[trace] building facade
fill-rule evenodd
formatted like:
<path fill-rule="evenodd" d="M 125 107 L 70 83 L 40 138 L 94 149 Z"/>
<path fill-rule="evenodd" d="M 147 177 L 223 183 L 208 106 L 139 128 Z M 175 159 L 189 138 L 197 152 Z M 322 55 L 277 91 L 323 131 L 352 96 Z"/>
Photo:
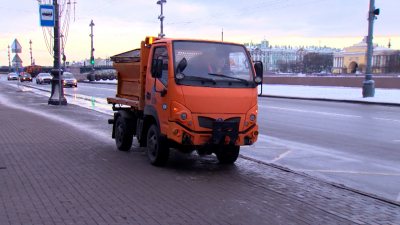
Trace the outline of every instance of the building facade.
<path fill-rule="evenodd" d="M 334 52 L 333 72 L 346 74 L 347 73 L 366 73 L 367 51 L 367 45 L 366 38 L 364 38 L 363 41 L 350 47 L 346 48 L 339 52 Z M 399 57 L 400 51 L 389 48 L 390 46 L 390 41 L 388 47 L 383 47 L 373 43 L 372 73 L 384 73 L 393 72 L 395 69 L 399 61 Z"/>
<path fill-rule="evenodd" d="M 281 62 L 287 63 L 295 61 L 302 61 L 305 54 L 310 53 L 332 54 L 336 52 L 340 51 L 340 49 L 332 48 L 324 46 L 325 47 L 315 46 L 279 46 L 270 46 L 268 41 L 265 38 L 260 44 L 246 43 L 244 44 L 247 48 L 251 56 L 253 61 L 262 61 L 264 66 L 264 70 L 271 72 L 279 71 Z"/>

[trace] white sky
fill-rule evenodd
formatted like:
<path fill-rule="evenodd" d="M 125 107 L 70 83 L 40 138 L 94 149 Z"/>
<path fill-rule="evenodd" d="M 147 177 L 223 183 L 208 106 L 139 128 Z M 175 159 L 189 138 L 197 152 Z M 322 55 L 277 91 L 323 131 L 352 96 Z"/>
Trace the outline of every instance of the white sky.
<path fill-rule="evenodd" d="M 350 46 L 361 41 L 363 37 L 367 35 L 367 16 L 369 0 L 253 0 L 247 1 L 237 0 L 203 1 L 183 0 L 168 0 L 164 7 L 164 32 L 167 37 L 178 37 L 220 40 L 222 28 L 224 32 L 224 41 L 230 41 L 240 43 L 248 42 L 259 43 L 265 38 L 273 45 L 289 45 L 293 46 L 304 45 L 326 46 L 341 48 Z M 160 23 L 157 17 L 160 13 L 160 6 L 156 4 L 157 0 L 70 0 L 76 2 L 74 11 L 72 7 L 66 52 L 67 61 L 80 60 L 90 57 L 90 20 L 94 20 L 94 39 L 95 57 L 103 58 L 139 47 L 140 41 L 146 36 L 156 36 L 160 31 Z M 23 48 L 20 56 L 25 66 L 30 64 L 29 41 L 32 39 L 33 57 L 38 65 L 52 66 L 53 58 L 48 52 L 39 22 L 38 0 L 20 0 L 6 1 L 2 0 L 0 7 L 0 65 L 8 65 L 7 46 L 12 44 L 16 37 Z M 398 14 L 400 7 L 400 0 L 375 0 L 375 5 L 381 12 L 374 24 L 374 43 L 387 46 L 390 38 L 394 49 L 400 49 L 400 18 Z M 15 55 L 11 53 L 11 61 Z"/>

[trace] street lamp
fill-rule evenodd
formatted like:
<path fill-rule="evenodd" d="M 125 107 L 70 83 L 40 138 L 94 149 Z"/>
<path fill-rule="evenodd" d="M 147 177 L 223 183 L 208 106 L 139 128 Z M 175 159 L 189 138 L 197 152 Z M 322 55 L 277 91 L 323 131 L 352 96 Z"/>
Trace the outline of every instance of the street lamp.
<path fill-rule="evenodd" d="M 158 37 L 163 37 L 166 35 L 163 32 L 163 21 L 165 17 L 163 15 L 163 4 L 166 3 L 166 0 L 158 0 L 157 3 L 158 4 L 161 6 L 161 15 L 158 16 L 158 18 L 160 21 L 160 25 L 161 31 L 158 35 Z"/>
<path fill-rule="evenodd" d="M 375 0 L 370 0 L 370 3 L 368 17 L 368 26 L 367 47 L 367 57 L 366 70 L 365 79 L 363 82 L 363 87 L 362 91 L 363 97 L 374 97 L 375 92 L 374 87 L 374 82 L 372 79 L 372 68 L 373 46 L 373 41 L 372 43 L 373 35 L 373 23 L 376 18 L 376 15 L 379 15 L 379 9 L 375 9 L 375 8 L 374 4 Z"/>
<path fill-rule="evenodd" d="M 9 74 L 11 71 L 11 67 L 10 54 L 10 47 L 8 44 L 8 53 L 9 67 Z"/>
<path fill-rule="evenodd" d="M 61 68 L 60 59 L 60 42 L 59 11 L 59 5 L 57 1 L 58 0 L 53 0 L 54 12 L 54 54 L 53 69 L 50 71 L 53 76 L 51 83 L 51 95 L 48 101 L 49 106 L 50 105 L 67 105 L 67 100 L 64 95 L 64 92 L 62 84 L 62 78 L 61 76 L 63 72 Z"/>
<path fill-rule="evenodd" d="M 32 52 L 32 43 L 31 39 L 29 43 L 30 45 L 30 51 L 31 61 L 31 65 L 33 65 L 33 61 Z"/>

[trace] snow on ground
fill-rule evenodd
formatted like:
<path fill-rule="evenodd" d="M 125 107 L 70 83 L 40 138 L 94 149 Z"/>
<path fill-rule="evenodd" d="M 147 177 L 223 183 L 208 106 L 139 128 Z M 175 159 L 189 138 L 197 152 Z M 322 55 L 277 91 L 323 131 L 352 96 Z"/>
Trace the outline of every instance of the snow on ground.
<path fill-rule="evenodd" d="M 364 98 L 362 95 L 362 87 L 357 88 L 347 87 L 331 87 L 313 86 L 291 85 L 270 85 L 264 84 L 262 88 L 262 95 L 280 96 L 287 97 L 311 98 L 320 99 L 331 99 L 336 100 L 357 101 L 374 102 L 389 103 L 393 103 L 400 104 L 400 89 L 389 89 L 375 88 L 375 93 L 374 97 L 370 97 Z M 261 86 L 258 87 L 259 93 L 261 93 Z"/>

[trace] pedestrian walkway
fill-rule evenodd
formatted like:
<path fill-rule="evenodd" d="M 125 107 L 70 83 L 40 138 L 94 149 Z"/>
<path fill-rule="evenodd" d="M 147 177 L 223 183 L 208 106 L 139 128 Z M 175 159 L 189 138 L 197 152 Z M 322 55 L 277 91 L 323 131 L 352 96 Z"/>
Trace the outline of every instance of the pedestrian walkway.
<path fill-rule="evenodd" d="M 24 91 L 17 92 L 14 87 L 0 83 L 0 224 L 190 224 L 365 224 L 400 224 L 400 205 L 392 202 L 366 195 L 299 173 L 241 157 L 234 165 L 220 165 L 215 156 L 199 157 L 195 154 L 188 155 L 172 151 L 170 159 L 165 167 L 153 167 L 148 161 L 144 148 L 139 148 L 135 141 L 134 148 L 127 152 L 117 151 L 111 137 L 111 126 L 107 124 L 108 115 L 70 104 L 66 106 L 57 106 L 47 105 L 48 98 Z"/>

